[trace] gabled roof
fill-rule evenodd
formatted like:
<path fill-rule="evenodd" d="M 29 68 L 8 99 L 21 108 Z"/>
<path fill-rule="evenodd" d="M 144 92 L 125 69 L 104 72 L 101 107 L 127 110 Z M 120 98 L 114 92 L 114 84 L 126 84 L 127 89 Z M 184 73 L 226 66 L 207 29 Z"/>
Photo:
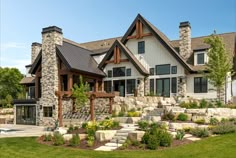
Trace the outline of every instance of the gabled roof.
<path fill-rule="evenodd" d="M 121 42 L 125 44 L 127 41 L 127 37 L 132 34 L 135 29 L 136 23 L 139 19 L 140 20 L 142 24 L 146 26 L 150 31 L 165 47 L 180 63 L 181 64 L 189 71 L 192 71 L 191 67 L 187 64 L 184 60 L 172 46 L 170 43 L 170 40 L 160 31 L 153 25 L 147 20 L 144 18 L 139 14 L 137 16 L 121 40 Z"/>
<path fill-rule="evenodd" d="M 78 46 L 65 41 L 63 41 L 63 45 L 58 45 L 56 46 L 57 50 L 57 54 L 69 70 L 74 70 L 86 73 L 102 76 L 105 76 L 104 72 L 99 69 L 96 62 L 92 56 L 93 52 Z"/>
<path fill-rule="evenodd" d="M 93 57 L 90 55 L 94 54 L 94 53 L 88 50 L 66 40 L 64 40 L 62 46 L 58 45 L 56 45 L 56 52 L 59 57 L 69 70 L 72 70 L 81 72 L 85 73 L 90 74 L 101 76 L 105 76 L 104 72 L 100 70 L 97 66 L 97 64 Z M 42 51 L 40 51 L 30 70 L 30 73 L 34 74 L 35 73 L 38 66 L 41 62 L 42 56 Z"/>
<path fill-rule="evenodd" d="M 148 75 L 149 73 L 137 59 L 133 54 L 134 53 L 131 53 L 129 49 L 128 49 L 118 40 L 116 40 L 111 47 L 101 62 L 98 67 L 102 69 L 106 64 L 105 60 L 106 61 L 109 60 L 113 55 L 113 51 L 116 46 L 119 47 L 131 62 L 142 75 Z"/>
<path fill-rule="evenodd" d="M 24 77 L 20 82 L 20 84 L 25 85 L 34 84 L 35 82 L 35 77 Z"/>

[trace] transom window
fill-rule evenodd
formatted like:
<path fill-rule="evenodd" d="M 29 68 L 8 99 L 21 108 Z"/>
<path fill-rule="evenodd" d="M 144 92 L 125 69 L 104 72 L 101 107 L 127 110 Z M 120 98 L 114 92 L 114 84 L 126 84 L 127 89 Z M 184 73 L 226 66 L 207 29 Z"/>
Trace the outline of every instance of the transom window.
<path fill-rule="evenodd" d="M 198 54 L 197 55 L 197 64 L 205 64 L 204 54 L 205 55 L 204 53 L 200 53 Z"/>
<path fill-rule="evenodd" d="M 194 80 L 194 93 L 207 93 L 208 89 L 207 91 L 208 87 L 208 83 L 207 78 L 199 77 L 195 77 Z"/>
<path fill-rule="evenodd" d="M 131 76 L 131 69 L 129 68 L 127 69 L 126 70 L 126 76 Z"/>
<path fill-rule="evenodd" d="M 52 107 L 43 107 L 43 116 L 46 117 L 52 117 Z"/>
<path fill-rule="evenodd" d="M 171 69 L 171 73 L 173 74 L 177 74 L 177 66 L 172 66 Z"/>
<path fill-rule="evenodd" d="M 145 42 L 144 41 L 140 41 L 139 43 L 138 41 L 138 54 L 142 54 L 145 53 Z"/>
<path fill-rule="evenodd" d="M 125 67 L 116 67 L 118 68 L 113 68 L 113 77 L 118 77 L 125 76 Z"/>
<path fill-rule="evenodd" d="M 170 74 L 170 64 L 165 64 L 167 65 L 156 65 L 156 75 L 161 75 Z"/>

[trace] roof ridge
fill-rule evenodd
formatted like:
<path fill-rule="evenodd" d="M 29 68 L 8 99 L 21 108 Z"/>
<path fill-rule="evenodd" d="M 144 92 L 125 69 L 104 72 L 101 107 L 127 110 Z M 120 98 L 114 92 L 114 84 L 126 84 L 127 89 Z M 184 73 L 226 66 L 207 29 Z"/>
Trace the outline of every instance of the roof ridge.
<path fill-rule="evenodd" d="M 217 34 L 215 35 L 219 35 L 232 34 L 236 34 L 236 32 L 228 32 L 224 33 Z M 190 39 L 202 38 L 210 36 L 211 34 L 207 35 L 195 37 L 193 37 Z M 171 42 L 178 41 L 181 39 L 176 39 L 174 40 L 170 40 Z"/>
<path fill-rule="evenodd" d="M 91 54 L 95 53 L 90 50 L 86 48 L 85 48 L 78 43 L 75 42 L 71 40 L 64 38 L 63 37 L 63 41 L 70 44 L 80 48 L 88 51 L 92 53 Z"/>
<path fill-rule="evenodd" d="M 122 36 L 117 36 L 119 37 L 114 37 L 108 38 L 97 40 L 87 42 L 79 43 L 80 44 L 86 44 L 96 42 L 108 40 L 114 39 L 118 39 L 124 37 Z"/>

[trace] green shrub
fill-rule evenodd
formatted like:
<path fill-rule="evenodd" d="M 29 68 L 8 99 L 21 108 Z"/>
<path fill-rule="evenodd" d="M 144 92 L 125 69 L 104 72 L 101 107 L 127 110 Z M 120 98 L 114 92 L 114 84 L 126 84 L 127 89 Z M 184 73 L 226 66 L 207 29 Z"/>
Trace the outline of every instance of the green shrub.
<path fill-rule="evenodd" d="M 83 122 L 85 123 L 82 123 L 82 128 L 85 129 L 86 129 L 88 123 L 87 122 Z"/>
<path fill-rule="evenodd" d="M 149 131 L 145 132 L 145 133 L 142 138 L 141 141 L 143 144 L 147 144 L 150 136 L 150 132 Z"/>
<path fill-rule="evenodd" d="M 180 113 L 177 118 L 177 120 L 183 121 L 187 121 L 188 117 L 189 116 L 183 113 Z"/>
<path fill-rule="evenodd" d="M 78 130 L 79 128 L 80 127 L 76 126 L 75 125 L 74 130 Z"/>
<path fill-rule="evenodd" d="M 93 136 L 94 138 L 95 134 L 96 130 L 97 132 L 98 126 L 98 125 L 96 121 L 92 121 L 88 122 L 88 123 L 86 127 L 86 131 L 88 135 L 89 136 Z"/>
<path fill-rule="evenodd" d="M 157 135 L 159 138 L 160 142 L 160 146 L 162 146 L 167 147 L 171 145 L 173 139 L 171 134 L 164 130 L 163 130 L 161 131 L 160 131 L 159 135 Z"/>
<path fill-rule="evenodd" d="M 94 145 L 95 137 L 93 136 L 88 136 L 87 139 L 87 144 L 90 148 L 91 147 Z"/>
<path fill-rule="evenodd" d="M 140 129 L 144 131 L 148 130 L 149 124 L 148 122 L 144 120 L 140 120 L 139 122 L 138 120 L 138 125 Z"/>
<path fill-rule="evenodd" d="M 185 133 L 185 131 L 183 130 L 177 130 L 177 133 L 175 137 L 177 140 L 183 140 Z"/>
<path fill-rule="evenodd" d="M 134 111 L 129 111 L 127 114 L 128 117 L 139 117 L 140 115 L 140 113 L 135 111 L 133 112 Z"/>
<path fill-rule="evenodd" d="M 80 138 L 78 134 L 74 134 L 73 136 L 72 134 L 72 137 L 69 141 L 69 145 L 72 146 L 78 146 L 80 143 Z"/>
<path fill-rule="evenodd" d="M 49 132 L 49 134 L 45 134 L 43 137 L 43 141 L 52 141 L 52 136 Z"/>
<path fill-rule="evenodd" d="M 223 107 L 223 103 L 220 101 L 216 101 L 216 107 L 221 108 L 219 107 Z"/>
<path fill-rule="evenodd" d="M 58 132 L 56 132 L 54 133 L 54 137 L 53 142 L 54 140 L 53 144 L 57 146 L 62 145 L 66 142 L 65 141 L 63 135 Z"/>
<path fill-rule="evenodd" d="M 122 112 L 122 111 L 118 113 L 119 118 L 120 117 L 124 117 L 125 116 L 125 112 Z"/>
<path fill-rule="evenodd" d="M 199 107 L 202 108 L 207 108 L 208 106 L 208 102 L 204 99 L 202 99 L 199 104 Z"/>
<path fill-rule="evenodd" d="M 190 130 L 190 132 L 191 134 L 197 137 L 201 137 L 200 138 L 204 137 L 208 137 L 209 136 L 209 132 L 207 128 L 201 128 L 197 127 Z"/>
<path fill-rule="evenodd" d="M 113 120 L 111 119 L 107 119 L 103 120 L 103 121 L 99 123 L 99 125 L 103 130 L 107 130 L 112 128 L 113 126 Z"/>
<path fill-rule="evenodd" d="M 167 120 L 169 120 L 174 121 L 175 119 L 175 115 L 171 112 L 167 112 L 169 113 L 165 113 L 162 117 L 162 119 Z"/>
<path fill-rule="evenodd" d="M 160 141 L 156 135 L 150 135 L 148 139 L 147 146 L 148 149 L 155 150 L 157 149 L 160 143 Z"/>
<path fill-rule="evenodd" d="M 214 127 L 213 126 L 212 133 L 215 134 L 223 134 L 232 133 L 236 132 L 236 125 L 232 122 L 224 122 L 226 123 L 221 123 Z"/>
<path fill-rule="evenodd" d="M 73 131 L 74 130 L 74 126 L 72 125 L 70 125 L 68 130 L 66 131 L 69 133 Z"/>
<path fill-rule="evenodd" d="M 208 108 L 214 108 L 214 105 L 212 103 L 208 103 Z"/>
<path fill-rule="evenodd" d="M 189 108 L 195 109 L 193 108 L 198 108 L 198 105 L 196 101 L 191 101 L 189 104 Z"/>
<path fill-rule="evenodd" d="M 117 121 L 113 121 L 113 123 L 112 127 L 114 128 L 119 127 L 119 122 Z"/>
<path fill-rule="evenodd" d="M 212 117 L 211 119 L 210 117 L 210 125 L 217 125 L 219 122 L 220 121 L 216 118 Z"/>
<path fill-rule="evenodd" d="M 179 105 L 180 107 L 185 108 L 189 108 L 189 103 L 183 102 L 182 101 Z"/>
<path fill-rule="evenodd" d="M 201 124 L 205 124 L 205 120 L 204 119 L 200 119 L 193 122 L 196 122 L 194 123 Z"/>

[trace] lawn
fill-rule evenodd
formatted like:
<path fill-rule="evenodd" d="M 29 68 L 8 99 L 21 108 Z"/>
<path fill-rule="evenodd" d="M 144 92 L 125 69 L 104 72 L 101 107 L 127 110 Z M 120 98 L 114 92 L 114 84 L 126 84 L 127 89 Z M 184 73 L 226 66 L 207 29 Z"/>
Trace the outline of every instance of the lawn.
<path fill-rule="evenodd" d="M 91 150 L 80 150 L 76 149 L 59 147 L 55 147 L 39 144 L 36 142 L 36 138 L 0 138 L 0 158 L 127 158 L 165 158 L 169 157 L 180 158 L 213 158 L 211 157 L 218 158 L 235 158 L 236 152 L 236 134 L 228 134 L 228 135 L 213 137 L 202 140 L 188 145 L 184 145 L 179 147 L 171 148 L 163 150 L 149 151 L 123 151 L 103 152 L 99 152 Z"/>

